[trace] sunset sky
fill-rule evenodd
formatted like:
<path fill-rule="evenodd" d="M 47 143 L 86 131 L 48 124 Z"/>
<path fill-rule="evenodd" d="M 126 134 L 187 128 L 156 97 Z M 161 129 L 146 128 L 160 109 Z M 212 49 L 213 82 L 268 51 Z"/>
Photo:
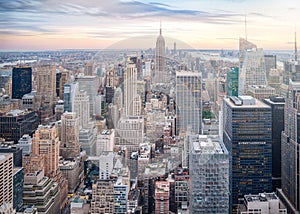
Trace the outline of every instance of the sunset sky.
<path fill-rule="evenodd" d="M 138 0 L 134 1 L 130 0 L 0 0 L 0 51 L 15 50 L 27 50 L 78 49 L 96 49 L 109 48 L 121 44 L 127 48 L 150 48 L 155 46 L 155 39 L 158 34 L 161 20 L 164 35 L 168 46 L 171 46 L 175 39 L 182 41 L 197 49 L 238 49 L 238 37 L 245 37 L 245 13 L 247 17 L 247 26 L 248 40 L 265 49 L 282 49 L 289 50 L 293 49 L 294 33 L 296 28 L 300 32 L 300 0 L 169 0 Z M 136 38 L 149 38 L 139 45 Z"/>

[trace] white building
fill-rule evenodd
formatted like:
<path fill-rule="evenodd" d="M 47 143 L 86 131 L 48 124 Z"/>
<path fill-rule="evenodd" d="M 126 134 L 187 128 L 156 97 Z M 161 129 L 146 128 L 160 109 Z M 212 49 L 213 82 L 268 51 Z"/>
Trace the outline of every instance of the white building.
<path fill-rule="evenodd" d="M 141 113 L 141 99 L 139 95 L 138 96 L 137 85 L 137 69 L 135 64 L 131 62 L 130 62 L 126 65 L 126 69 L 124 75 L 124 104 L 125 116 L 133 116 L 140 115 Z"/>
<path fill-rule="evenodd" d="M 219 141 L 218 136 L 199 135 L 197 138 L 189 138 L 191 139 L 189 143 L 190 147 L 189 169 L 190 181 L 190 213 L 229 213 L 229 155 L 223 143 Z"/>
<path fill-rule="evenodd" d="M 87 128 L 90 118 L 89 100 L 89 96 L 87 95 L 86 91 L 81 90 L 75 95 L 74 104 L 74 108 L 73 112 L 76 112 L 76 114 L 79 118 L 79 127 L 82 128 Z"/>
<path fill-rule="evenodd" d="M 244 198 L 244 204 L 239 205 L 238 210 L 238 214 L 286 214 L 287 210 L 279 199 L 275 193 L 261 193 L 257 195 L 245 195 Z"/>
<path fill-rule="evenodd" d="M 113 129 L 109 130 L 103 130 L 102 133 L 97 135 L 96 150 L 96 155 L 98 156 L 103 152 L 112 152 L 115 144 L 115 130 Z"/>
<path fill-rule="evenodd" d="M 29 155 L 31 153 L 32 149 L 32 138 L 27 134 L 26 134 L 22 136 L 19 140 L 17 145 L 16 146 L 20 148 L 22 148 L 22 155 Z"/>
<path fill-rule="evenodd" d="M 202 114 L 202 90 L 201 77 L 201 73 L 192 72 L 188 71 L 176 71 L 176 102 L 177 108 L 176 106 L 177 126 L 177 133 L 182 132 L 186 132 L 188 128 L 194 133 L 201 134 Z"/>

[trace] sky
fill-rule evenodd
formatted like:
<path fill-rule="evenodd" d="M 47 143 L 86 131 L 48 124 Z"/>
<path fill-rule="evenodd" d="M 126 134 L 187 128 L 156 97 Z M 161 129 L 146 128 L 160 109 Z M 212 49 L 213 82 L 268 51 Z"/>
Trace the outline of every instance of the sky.
<path fill-rule="evenodd" d="M 161 21 L 163 34 L 168 47 L 172 47 L 173 41 L 181 41 L 195 49 L 238 49 L 238 38 L 245 37 L 246 31 L 248 40 L 267 50 L 290 50 L 294 49 L 295 32 L 298 28 L 300 36 L 300 0 L 294 0 L 159 0 L 35 0 L 0 0 L 0 51 L 17 50 L 49 50 L 72 49 L 107 49 L 119 46 L 123 48 L 155 48 L 155 40 L 158 35 Z M 245 29 L 245 16 L 247 21 L 247 26 Z"/>

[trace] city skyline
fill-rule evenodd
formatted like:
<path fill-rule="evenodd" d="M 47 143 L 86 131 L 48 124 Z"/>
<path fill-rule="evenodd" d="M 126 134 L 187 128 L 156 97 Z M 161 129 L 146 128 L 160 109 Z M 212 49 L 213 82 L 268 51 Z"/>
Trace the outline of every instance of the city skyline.
<path fill-rule="evenodd" d="M 142 0 L 136 1 L 126 0 L 115 0 L 100 3 L 94 0 L 84 1 L 74 0 L 67 3 L 55 0 L 41 1 L 14 0 L 12 1 L 0 1 L 0 10 L 2 27 L 0 31 L 0 49 L 4 51 L 11 50 L 17 50 L 84 49 L 99 49 L 108 48 L 123 40 L 127 40 L 125 48 L 136 48 L 135 40 L 129 38 L 153 38 L 142 42 L 146 48 L 155 47 L 155 38 L 159 32 L 159 22 L 162 22 L 163 34 L 166 39 L 166 46 L 171 48 L 174 40 L 167 37 L 175 38 L 188 44 L 194 49 L 238 49 L 238 37 L 245 37 L 245 15 L 247 19 L 247 31 L 248 39 L 264 49 L 294 50 L 294 31 L 300 28 L 295 24 L 300 10 L 300 3 L 294 0 L 281 1 L 277 0 L 273 1 L 226 0 L 200 1 L 190 0 L 182 2 L 177 0 L 173 1 L 168 0 L 160 1 Z"/>

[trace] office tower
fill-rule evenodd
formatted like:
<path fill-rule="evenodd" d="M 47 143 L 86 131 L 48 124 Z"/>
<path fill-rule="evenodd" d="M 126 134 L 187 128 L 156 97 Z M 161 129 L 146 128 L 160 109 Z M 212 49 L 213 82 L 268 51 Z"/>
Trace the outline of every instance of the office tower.
<path fill-rule="evenodd" d="M 253 44 L 244 39 L 240 39 L 240 62 L 239 79 L 238 94 L 241 95 L 246 95 L 248 92 L 248 86 L 251 85 L 267 85 L 266 76 L 265 64 L 264 57 L 263 49 L 259 49 Z"/>
<path fill-rule="evenodd" d="M 74 158 L 78 156 L 80 152 L 79 135 L 79 120 L 75 112 L 66 112 L 62 115 L 61 126 L 61 135 L 60 154 L 61 156 L 66 159 L 70 158 Z"/>
<path fill-rule="evenodd" d="M 238 88 L 239 72 L 239 68 L 235 67 L 233 67 L 232 66 L 231 71 L 227 72 L 226 81 L 226 90 L 227 96 L 238 96 Z"/>
<path fill-rule="evenodd" d="M 277 68 L 277 64 L 276 55 L 264 55 L 265 64 L 266 70 L 266 75 L 268 79 L 269 77 L 270 71 L 271 69 L 275 69 Z"/>
<path fill-rule="evenodd" d="M 239 48 L 240 56 L 239 54 L 240 69 L 243 65 L 244 61 L 247 50 L 256 49 L 257 47 L 256 45 L 250 42 L 247 39 L 241 38 L 239 40 Z"/>
<path fill-rule="evenodd" d="M 19 140 L 17 145 L 16 146 L 22 149 L 22 155 L 29 155 L 31 153 L 32 149 L 32 138 L 27 134 L 26 134 L 22 136 Z"/>
<path fill-rule="evenodd" d="M 68 83 L 70 78 L 69 73 L 69 71 L 65 69 L 61 71 L 57 70 L 56 75 L 56 96 L 60 98 L 62 100 L 64 100 L 64 85 Z"/>
<path fill-rule="evenodd" d="M 96 127 L 92 122 L 91 127 L 85 129 L 81 129 L 79 132 L 79 140 L 80 146 L 82 151 L 86 151 L 86 153 L 88 156 L 92 156 L 96 155 L 96 149 L 97 133 L 97 129 Z"/>
<path fill-rule="evenodd" d="M 10 96 L 14 99 L 21 99 L 23 95 L 24 95 L 31 92 L 32 88 L 32 68 L 27 66 L 15 66 L 17 67 L 13 67 L 12 76 L 12 96 Z"/>
<path fill-rule="evenodd" d="M 244 203 L 238 206 L 238 213 L 241 214 L 251 214 L 255 213 L 274 214 L 287 214 L 287 210 L 275 193 L 260 193 L 257 195 L 245 195 L 244 198 Z"/>
<path fill-rule="evenodd" d="M 56 127 L 53 123 L 52 125 L 48 125 L 46 126 L 40 125 L 33 135 L 32 144 L 32 155 L 43 156 L 44 164 L 44 168 L 43 168 L 45 176 L 50 177 L 48 178 L 53 178 L 57 176 L 59 169 L 58 165 L 59 151 L 59 141 L 57 133 Z"/>
<path fill-rule="evenodd" d="M 129 189 L 128 185 L 122 183 L 122 178 L 123 177 L 119 178 L 118 179 L 114 185 L 114 214 L 120 214 L 127 213 L 127 206 Z"/>
<path fill-rule="evenodd" d="M 160 26 L 160 33 L 157 39 L 156 44 L 155 63 L 155 69 L 153 77 L 153 83 L 156 84 L 162 83 L 166 83 L 166 65 L 165 46 L 165 41 L 163 36 L 162 35 L 162 29 Z"/>
<path fill-rule="evenodd" d="M 97 182 L 96 183 L 92 185 L 92 193 L 91 210 L 91 214 L 99 214 L 114 213 L 114 184 L 112 180 L 97 180 Z"/>
<path fill-rule="evenodd" d="M 272 188 L 272 122 L 271 109 L 269 106 L 258 100 L 249 96 L 241 96 L 237 97 L 224 98 L 223 109 L 223 141 L 231 157 L 230 160 L 230 186 L 232 198 L 232 205 L 236 206 L 245 194 L 257 194 L 261 192 L 271 192 Z"/>
<path fill-rule="evenodd" d="M 37 117 L 35 112 L 33 111 L 16 110 L 12 110 L 1 116 L 0 117 L 0 137 L 4 138 L 7 141 L 14 141 L 16 144 L 20 138 L 25 134 L 32 134 L 38 126 L 38 117 Z"/>
<path fill-rule="evenodd" d="M 75 158 L 76 159 L 72 159 L 64 160 L 66 159 L 61 159 L 59 163 L 59 168 L 64 178 L 67 179 L 68 187 L 68 193 L 75 193 L 75 192 L 79 185 L 82 179 L 83 173 L 82 166 L 83 162 L 82 164 L 79 159 Z"/>
<path fill-rule="evenodd" d="M 23 205 L 23 194 L 24 176 L 24 169 L 21 167 L 16 167 L 15 169 L 14 167 L 13 182 L 13 208 L 18 212 L 22 211 Z"/>
<path fill-rule="evenodd" d="M 72 82 L 74 83 L 65 84 L 64 87 L 64 111 L 66 111 L 70 112 L 74 111 L 74 103 L 75 97 L 79 91 L 79 86 L 78 82 Z"/>
<path fill-rule="evenodd" d="M 6 144 L 5 143 L 0 145 L 0 153 L 12 153 L 13 155 L 13 162 L 15 167 L 22 167 L 22 149 L 18 148 L 16 145 Z"/>
<path fill-rule="evenodd" d="M 1 174 L 0 179 L 0 206 L 7 203 L 9 204 L 13 204 L 13 154 L 9 153 L 0 153 L 0 170 Z"/>
<path fill-rule="evenodd" d="M 121 148 L 126 148 L 129 153 L 133 152 L 138 151 L 140 144 L 143 143 L 144 131 L 144 118 L 140 116 L 135 117 L 121 118 L 118 124 L 116 131 L 116 140 L 115 145 Z"/>
<path fill-rule="evenodd" d="M 192 138 L 189 143 L 190 143 L 189 171 L 190 176 L 190 213 L 229 213 L 229 154 L 224 144 L 220 141 L 218 136 L 199 135 L 197 138 Z"/>
<path fill-rule="evenodd" d="M 272 119 L 272 191 L 274 191 L 275 192 L 277 188 L 281 188 L 281 134 L 284 129 L 284 111 L 285 99 L 281 97 L 270 97 L 270 99 L 265 99 L 264 102 L 265 103 L 271 107 Z"/>
<path fill-rule="evenodd" d="M 46 107 L 48 108 L 50 113 L 53 113 L 53 111 L 56 99 L 56 70 L 55 66 L 41 66 L 37 68 L 37 92 L 36 96 L 38 105 L 40 107 Z"/>
<path fill-rule="evenodd" d="M 37 208 L 38 213 L 51 214 L 60 213 L 60 192 L 58 184 L 54 182 L 49 178 L 44 176 L 43 170 L 40 170 L 33 173 L 29 173 L 25 174 L 24 180 L 24 184 L 23 201 L 24 207 L 31 207 L 33 206 Z"/>
<path fill-rule="evenodd" d="M 99 134 L 97 135 L 96 152 L 96 156 L 99 156 L 102 152 L 106 152 L 111 151 L 112 153 L 115 143 L 115 130 L 113 129 L 109 130 L 104 130 Z"/>
<path fill-rule="evenodd" d="M 140 97 L 138 96 L 137 89 L 137 71 L 136 66 L 134 63 L 130 62 L 126 65 L 126 69 L 124 75 L 124 104 L 125 116 L 135 116 L 140 115 L 141 107 Z"/>
<path fill-rule="evenodd" d="M 275 88 L 273 88 L 267 85 L 249 85 L 248 88 L 248 95 L 253 97 L 262 101 L 264 99 L 270 98 L 271 96 L 275 96 L 276 92 Z"/>
<path fill-rule="evenodd" d="M 115 82 L 115 73 L 113 65 L 111 65 L 108 70 L 106 74 L 106 89 L 105 87 L 106 93 L 106 103 L 112 103 L 113 101 L 114 94 Z"/>
<path fill-rule="evenodd" d="M 300 176 L 299 161 L 300 157 L 299 140 L 299 131 L 300 117 L 299 112 L 300 108 L 299 104 L 300 90 L 300 82 L 294 82 L 290 80 L 287 96 L 285 104 L 284 125 L 284 130 L 281 137 L 281 164 L 282 190 L 279 191 L 279 196 L 286 206 L 288 210 L 288 213 L 299 213 L 300 209 L 300 184 L 299 186 Z"/>
<path fill-rule="evenodd" d="M 168 214 L 169 212 L 169 203 L 170 191 L 170 187 L 169 182 L 165 181 L 156 181 L 155 184 L 155 191 L 154 195 L 155 203 L 155 213 Z"/>
<path fill-rule="evenodd" d="M 82 90 L 80 90 L 75 96 L 74 102 L 74 106 L 73 113 L 74 111 L 79 119 L 79 127 L 82 128 L 87 128 L 89 125 L 90 117 L 89 110 L 89 98 L 86 92 Z"/>
<path fill-rule="evenodd" d="M 84 75 L 87 76 L 93 76 L 94 74 L 94 63 L 93 62 L 89 62 L 85 64 Z"/>
<path fill-rule="evenodd" d="M 193 72 L 185 71 L 176 71 L 176 105 L 177 127 L 177 133 L 189 130 L 195 133 L 201 133 L 202 127 L 201 128 L 202 120 L 202 93 L 201 74 Z"/>
<path fill-rule="evenodd" d="M 86 91 L 88 96 L 89 96 L 90 112 L 90 117 L 93 117 L 95 113 L 95 99 L 98 93 L 99 86 L 99 82 L 98 77 L 94 76 L 78 76 L 77 79 L 77 81 L 79 85 L 79 90 L 83 90 Z"/>

